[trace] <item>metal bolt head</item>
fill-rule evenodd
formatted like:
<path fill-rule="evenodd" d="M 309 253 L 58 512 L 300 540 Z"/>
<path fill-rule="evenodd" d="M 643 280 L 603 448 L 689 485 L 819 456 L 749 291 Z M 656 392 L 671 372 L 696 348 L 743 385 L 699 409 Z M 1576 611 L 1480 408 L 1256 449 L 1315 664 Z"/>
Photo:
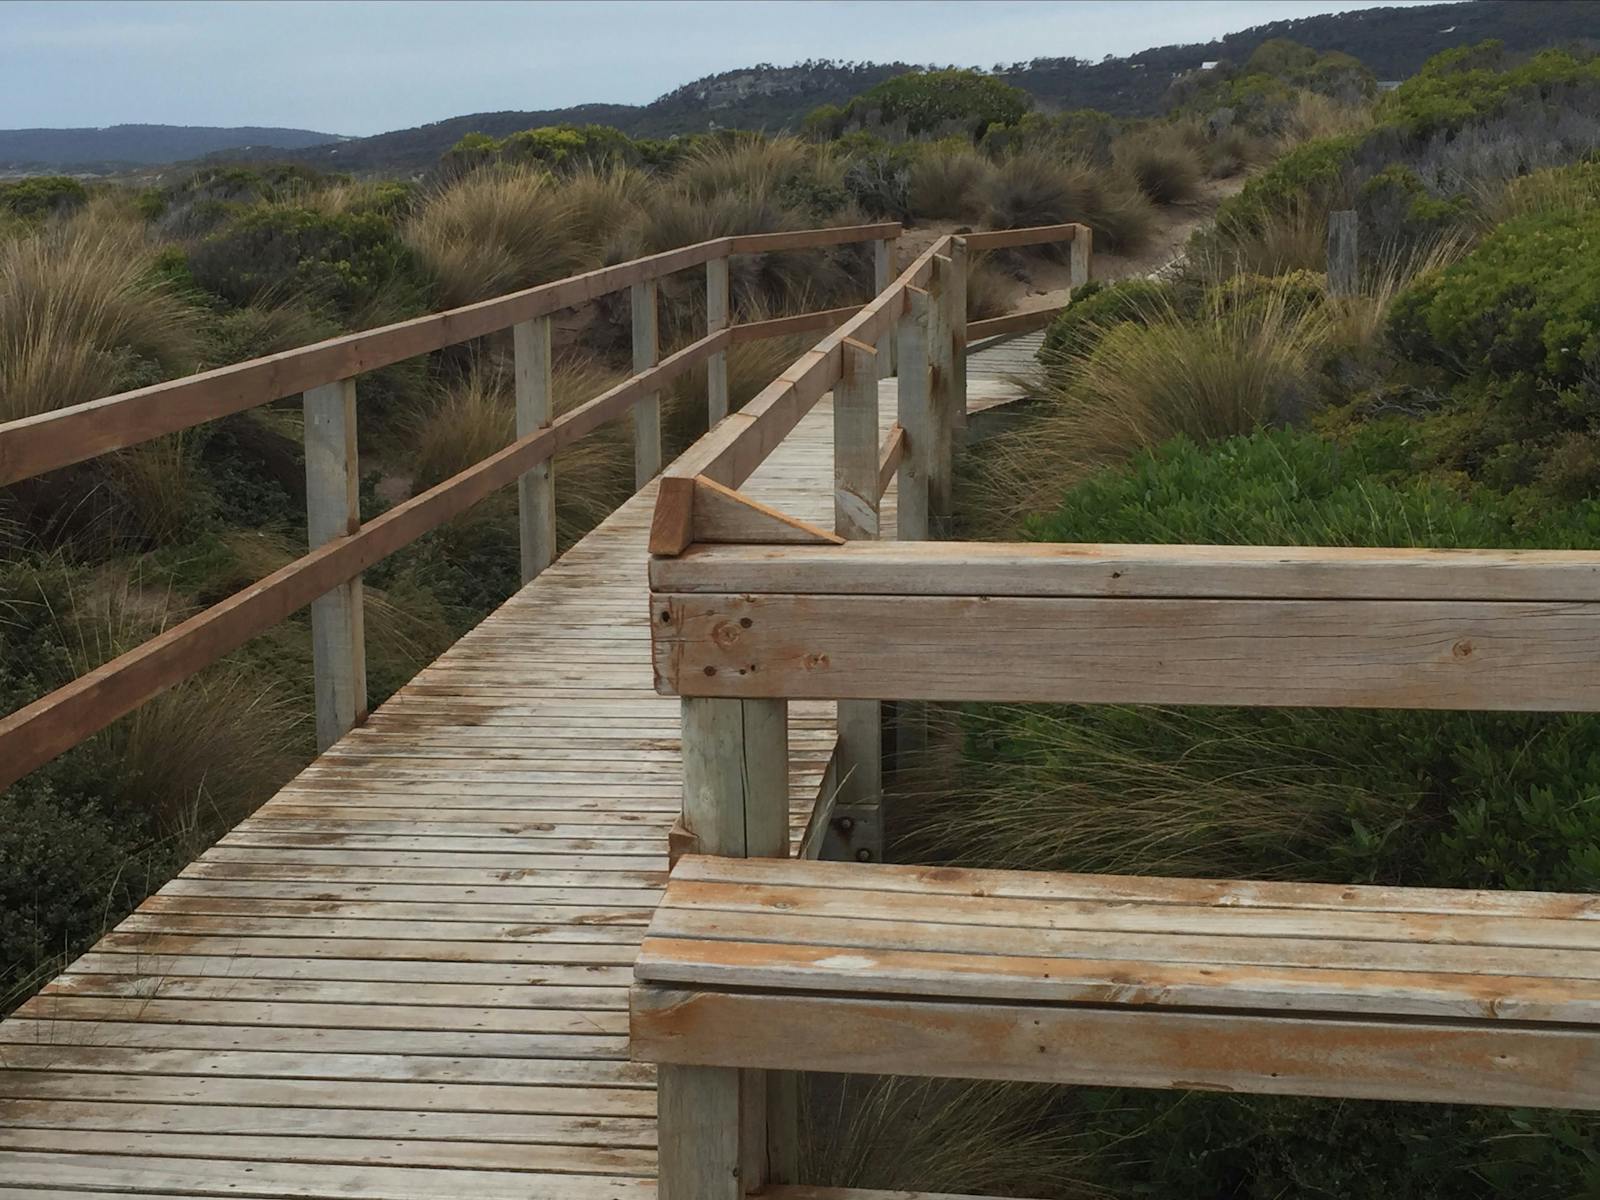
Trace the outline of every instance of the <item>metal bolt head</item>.
<path fill-rule="evenodd" d="M 872 861 L 873 856 L 871 850 L 866 848 L 857 849 L 856 856 L 857 861 L 865 863 Z"/>

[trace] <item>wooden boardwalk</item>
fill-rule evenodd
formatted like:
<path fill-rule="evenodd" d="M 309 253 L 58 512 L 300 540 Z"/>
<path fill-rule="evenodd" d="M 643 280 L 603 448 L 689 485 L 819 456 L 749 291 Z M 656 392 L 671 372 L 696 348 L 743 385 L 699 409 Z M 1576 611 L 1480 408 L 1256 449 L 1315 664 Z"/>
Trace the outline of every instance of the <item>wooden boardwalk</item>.
<path fill-rule="evenodd" d="M 627 989 L 638 942 L 665 883 L 667 832 L 680 807 L 679 702 L 651 689 L 645 542 L 656 488 L 646 488 L 467 636 L 0 1025 L 0 1192 L 56 1200 L 96 1194 L 441 1200 L 607 1200 L 655 1195 L 655 1115 L 651 1069 L 627 1061 Z M 832 413 L 825 397 L 749 482 L 748 493 L 817 524 L 832 524 Z M 796 837 L 810 816 L 835 739 L 832 704 L 791 705 L 791 791 Z M 994 377 L 1014 367 L 991 351 L 969 361 L 976 408 L 1015 392 Z M 881 388 L 882 424 L 893 421 L 894 381 Z M 893 490 L 882 519 L 892 531 Z"/>

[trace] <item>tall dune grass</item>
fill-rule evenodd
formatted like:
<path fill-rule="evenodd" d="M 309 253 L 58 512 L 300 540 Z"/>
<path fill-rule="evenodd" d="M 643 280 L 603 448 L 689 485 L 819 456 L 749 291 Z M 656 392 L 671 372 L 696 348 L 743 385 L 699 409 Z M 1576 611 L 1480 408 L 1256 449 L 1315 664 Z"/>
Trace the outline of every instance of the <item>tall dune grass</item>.
<path fill-rule="evenodd" d="M 1094 232 L 1097 248 L 1119 251 L 1135 251 L 1149 239 L 1157 219 L 1154 207 L 1124 175 L 1078 160 L 1064 159 L 1035 151 L 1025 151 L 1002 160 L 984 186 L 987 219 L 993 228 L 1004 229 L 1072 222 L 1088 224 Z"/>
<path fill-rule="evenodd" d="M 115 221 L 77 221 L 0 243 L 0 420 L 8 421 L 83 402 L 187 371 L 196 364 L 202 342 L 197 312 L 154 273 L 155 253 L 140 236 Z"/>
<path fill-rule="evenodd" d="M 573 215 L 570 202 L 548 173 L 528 168 L 500 167 L 473 172 L 431 196 L 404 227 L 404 239 L 436 282 L 438 300 L 446 307 L 455 307 L 560 278 L 577 266 L 577 249 L 570 236 Z"/>
<path fill-rule="evenodd" d="M 1070 353 L 1049 364 L 1032 384 L 1041 404 L 1038 415 L 1023 428 L 994 439 L 983 456 L 974 505 L 995 528 L 1008 527 L 1028 513 L 1047 510 L 1076 477 L 1182 435 L 1201 443 L 1249 432 L 1263 425 L 1298 419 L 1313 399 L 1318 358 L 1332 334 L 1331 321 L 1325 307 L 1298 305 L 1284 289 L 1267 288 L 1248 303 L 1231 303 L 1221 289 L 1213 289 L 1199 313 L 1191 317 L 1164 300 L 1150 300 L 1140 322 L 1114 326 L 1085 353 Z"/>

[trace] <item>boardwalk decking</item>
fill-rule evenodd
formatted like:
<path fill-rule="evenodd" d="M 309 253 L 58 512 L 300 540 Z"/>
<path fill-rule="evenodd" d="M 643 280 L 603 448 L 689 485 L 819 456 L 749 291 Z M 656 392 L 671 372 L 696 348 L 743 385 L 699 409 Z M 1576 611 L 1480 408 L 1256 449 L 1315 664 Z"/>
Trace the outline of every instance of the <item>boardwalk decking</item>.
<path fill-rule="evenodd" d="M 655 1110 L 650 1069 L 627 1061 L 627 988 L 638 941 L 665 883 L 667 831 L 679 808 L 679 702 L 652 691 L 645 569 L 653 486 L 631 500 L 72 965 L 0 1026 L 0 1196 L 353 1197 L 375 1200 L 601 1200 L 655 1196 Z M 825 398 L 760 470 L 745 490 L 804 519 L 831 525 L 831 409 Z M 831 704 L 791 705 L 791 795 L 797 836 L 810 814 L 835 739 Z M 1010 394 L 993 376 L 1015 368 L 992 351 L 971 358 L 975 408 Z M 882 422 L 893 421 L 893 383 L 882 388 Z M 892 530 L 892 491 L 883 518 Z"/>

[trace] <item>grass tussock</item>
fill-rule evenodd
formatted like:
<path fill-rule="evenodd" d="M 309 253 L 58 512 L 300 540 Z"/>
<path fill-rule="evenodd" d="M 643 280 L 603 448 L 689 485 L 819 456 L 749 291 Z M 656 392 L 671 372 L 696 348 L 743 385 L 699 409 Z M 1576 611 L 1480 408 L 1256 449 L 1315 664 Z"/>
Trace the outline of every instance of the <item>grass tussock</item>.
<path fill-rule="evenodd" d="M 976 505 L 1004 528 L 1026 513 L 1049 509 L 1067 485 L 1089 472 L 1182 435 L 1204 444 L 1303 416 L 1315 393 L 1315 369 L 1332 333 L 1331 319 L 1323 306 L 1302 304 L 1289 290 L 1267 288 L 1244 303 L 1229 298 L 1225 289 L 1214 289 L 1195 316 L 1181 312 L 1168 300 L 1153 297 L 1134 320 L 1112 327 L 1086 351 L 1064 353 L 1048 364 L 1032 385 L 1041 410 L 1025 429 L 995 438 L 986 455 Z"/>
<path fill-rule="evenodd" d="M 1113 162 L 1134 180 L 1140 192 L 1156 205 L 1171 205 L 1190 202 L 1199 195 L 1204 168 L 1200 153 L 1175 129 L 1142 130 L 1125 136 L 1113 148 Z"/>
<path fill-rule="evenodd" d="M 1073 1120 L 1069 1090 L 1028 1084 L 847 1076 L 811 1078 L 803 1116 L 809 1137 L 804 1148 L 804 1177 L 829 1187 L 855 1187 L 906 1193 L 934 1189 L 974 1195 L 1050 1196 L 1068 1200 L 1109 1200 L 1109 1193 L 1085 1181 L 1088 1150 L 1081 1120 Z"/>
<path fill-rule="evenodd" d="M 560 278 L 576 267 L 575 248 L 569 234 L 572 222 L 571 203 L 547 173 L 529 168 L 501 168 L 476 171 L 431 196 L 404 228 L 404 239 L 435 281 L 437 298 L 444 307 L 455 307 Z"/>
<path fill-rule="evenodd" d="M 996 706 L 975 707 L 940 730 L 949 760 L 911 775 L 899 810 L 911 815 L 897 855 L 903 861 L 959 861 L 965 866 L 1182 877 L 1318 878 L 1328 865 L 1318 854 L 1347 831 L 1352 811 L 1379 829 L 1402 820 L 1417 807 L 1419 796 L 1366 790 L 1338 768 L 1349 751 L 1338 744 L 1313 752 L 1325 714 L 1290 710 L 1268 725 L 1233 710 Z M 980 747 L 991 736 L 1006 739 L 1003 766 L 955 760 L 960 738 Z"/>
<path fill-rule="evenodd" d="M 911 212 L 919 217 L 932 219 L 971 220 L 982 215 L 984 207 L 984 189 L 994 169 L 988 160 L 970 147 L 941 147 L 918 157 L 908 171 L 908 199 Z"/>
<path fill-rule="evenodd" d="M 183 373 L 196 365 L 201 349 L 200 324 L 195 310 L 155 274 L 155 255 L 141 238 L 104 221 L 50 229 L 0 243 L 0 421 L 9 421 L 79 403 Z"/>
<path fill-rule="evenodd" d="M 969 261 L 966 282 L 966 306 L 968 322 L 1001 316 L 1010 311 L 1010 298 L 1017 289 L 1014 280 L 994 264 L 989 255 L 976 255 Z"/>
<path fill-rule="evenodd" d="M 198 853 L 206 831 L 229 828 L 280 787 L 298 766 L 298 746 L 305 720 L 259 674 L 225 661 L 163 692 L 91 739 L 119 763 L 114 800 L 118 805 L 148 815 L 163 834 L 192 841 L 186 853 Z M 63 615 L 73 653 L 75 673 L 80 675 L 135 647 L 187 615 L 167 593 L 145 589 L 136 577 L 123 575 L 75 595 L 73 611 Z"/>
<path fill-rule="evenodd" d="M 1136 250 L 1148 240 L 1156 222 L 1156 211 L 1149 201 L 1123 175 L 1076 160 L 1064 159 L 1036 152 L 1025 152 L 1011 156 L 999 163 L 984 189 L 988 222 L 996 230 L 1073 222 L 1088 224 L 1094 232 L 1097 247 L 1124 252 Z"/>

